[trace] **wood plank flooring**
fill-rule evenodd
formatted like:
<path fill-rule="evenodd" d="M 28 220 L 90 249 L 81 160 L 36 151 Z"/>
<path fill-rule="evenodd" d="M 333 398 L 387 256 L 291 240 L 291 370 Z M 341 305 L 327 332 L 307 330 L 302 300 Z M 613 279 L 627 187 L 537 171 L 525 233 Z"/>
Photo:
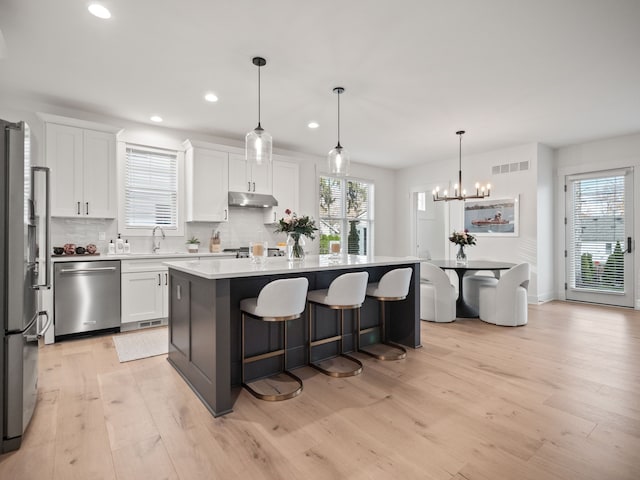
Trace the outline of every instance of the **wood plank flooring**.
<path fill-rule="evenodd" d="M 558 302 L 529 307 L 529 325 L 517 328 L 497 327 L 471 318 L 449 324 L 422 323 L 422 349 L 409 351 L 407 360 L 383 363 L 362 355 L 364 370 L 361 376 L 342 379 L 329 378 L 307 367 L 295 371 L 304 381 L 304 392 L 293 400 L 271 403 L 258 400 L 239 390 L 233 413 L 215 420 L 162 356 L 120 364 L 110 336 L 63 342 L 41 348 L 39 403 L 20 450 L 0 457 L 1 480 L 140 479 L 404 479 L 463 480 L 531 479 L 632 480 L 640 479 L 640 311 Z"/>

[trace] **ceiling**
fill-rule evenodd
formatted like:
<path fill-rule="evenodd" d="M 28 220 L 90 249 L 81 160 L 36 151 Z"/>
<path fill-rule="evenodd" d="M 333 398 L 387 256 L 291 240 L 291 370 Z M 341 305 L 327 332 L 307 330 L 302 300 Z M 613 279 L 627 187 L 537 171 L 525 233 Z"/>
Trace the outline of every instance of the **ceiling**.
<path fill-rule="evenodd" d="M 304 2 L 297 0 L 106 0 L 101 2 L 111 10 L 112 19 L 102 21 L 87 12 L 88 1 L 1 0 L 0 13 L 0 103 L 23 98 L 148 124 L 153 113 L 164 118 L 163 126 L 241 141 L 257 123 L 257 70 L 250 58 L 264 55 L 268 63 L 262 70 L 262 125 L 274 138 L 274 147 L 323 156 L 336 144 L 337 100 L 332 87 L 341 86 L 347 89 L 341 98 L 341 142 L 356 162 L 392 168 L 399 168 L 458 156 L 456 130 L 466 129 L 463 153 L 477 153 L 535 141 L 556 147 L 640 131 L 640 0 L 455 0 L 355 0 Z M 207 90 L 218 94 L 218 103 L 207 103 L 202 99 Z M 312 119 L 321 125 L 313 131 L 306 126 Z"/>

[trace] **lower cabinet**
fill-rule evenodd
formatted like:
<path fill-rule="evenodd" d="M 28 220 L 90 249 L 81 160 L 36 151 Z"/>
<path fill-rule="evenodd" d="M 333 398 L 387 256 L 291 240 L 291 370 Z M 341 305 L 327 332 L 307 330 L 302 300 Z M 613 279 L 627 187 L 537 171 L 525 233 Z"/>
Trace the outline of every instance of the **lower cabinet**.
<path fill-rule="evenodd" d="M 138 322 L 146 322 L 157 319 L 166 319 L 168 315 L 168 268 L 162 264 L 169 259 L 122 260 L 121 265 L 122 272 L 121 279 L 121 326 L 132 328 L 150 326 L 156 323 L 134 325 Z"/>
<path fill-rule="evenodd" d="M 166 318 L 168 315 L 168 306 L 167 283 L 168 269 L 164 267 L 164 270 L 158 271 L 123 273 L 121 283 L 122 290 L 121 295 L 122 308 L 121 313 L 122 317 L 120 322 L 125 323 L 136 322 L 160 318 Z"/>

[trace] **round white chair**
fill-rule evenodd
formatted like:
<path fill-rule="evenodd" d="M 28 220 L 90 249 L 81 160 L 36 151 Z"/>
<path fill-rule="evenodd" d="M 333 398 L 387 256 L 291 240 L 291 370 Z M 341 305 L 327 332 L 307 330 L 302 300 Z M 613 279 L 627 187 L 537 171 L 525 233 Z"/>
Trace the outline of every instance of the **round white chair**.
<path fill-rule="evenodd" d="M 493 286 L 497 285 L 498 279 L 492 275 L 488 275 L 484 272 L 476 272 L 473 274 L 468 274 L 463 277 L 463 296 L 465 303 L 473 308 L 474 310 L 479 311 L 479 297 L 480 287 L 484 285 Z"/>
<path fill-rule="evenodd" d="M 357 359 L 344 353 L 343 343 L 344 337 L 344 310 L 355 310 L 356 320 L 356 326 L 360 321 L 360 308 L 365 299 L 368 277 L 368 272 L 355 272 L 341 275 L 333 280 L 328 289 L 308 291 L 307 300 L 309 307 L 309 365 L 330 376 L 337 377 L 345 377 L 359 374 L 362 370 L 362 363 Z M 340 311 L 340 330 L 339 335 L 313 340 L 314 325 L 313 318 L 314 309 L 319 306 Z M 325 368 L 320 362 L 312 362 L 312 350 L 314 346 L 339 341 L 338 356 L 343 357 L 351 366 L 349 370 Z M 357 335 L 354 335 L 354 350 L 357 350 Z"/>
<path fill-rule="evenodd" d="M 527 309 L 527 296 L 530 273 L 530 267 L 528 263 L 523 263 L 515 266 L 503 273 L 495 285 L 480 285 L 480 319 L 488 323 L 505 326 L 519 326 L 524 325 L 528 322 Z"/>
<path fill-rule="evenodd" d="M 241 329 L 242 373 L 242 385 L 253 395 L 261 400 L 276 401 L 292 398 L 300 394 L 303 388 L 303 383 L 298 377 L 287 370 L 287 321 L 300 318 L 305 308 L 305 303 L 308 286 L 308 281 L 305 277 L 275 280 L 264 286 L 256 298 L 241 299 L 240 306 L 242 321 Z M 269 352 L 249 357 L 245 357 L 245 324 L 247 316 L 268 322 L 282 322 L 282 348 Z M 245 381 L 245 364 L 269 358 L 283 355 L 283 366 L 282 371 L 266 379 L 259 379 L 249 382 Z M 282 391 L 283 381 L 272 387 L 273 393 L 263 393 L 258 391 L 256 386 L 258 382 L 270 386 L 270 380 L 280 379 L 281 372 L 294 381 L 283 382 L 291 385 L 287 391 Z"/>
<path fill-rule="evenodd" d="M 420 290 L 420 319 L 435 322 L 453 322 L 456 318 L 456 293 L 454 285 L 451 284 L 448 275 L 440 268 L 430 263 L 421 263 L 420 272 L 421 279 Z"/>
<path fill-rule="evenodd" d="M 380 344 L 367 345 L 365 348 L 359 347 L 360 351 L 380 360 L 397 360 L 406 358 L 406 349 L 402 346 L 388 341 L 386 335 L 386 305 L 388 302 L 404 300 L 408 294 L 412 273 L 412 269 L 408 267 L 391 270 L 384 274 L 381 278 L 379 282 L 369 284 L 366 291 L 366 295 L 378 300 L 380 307 Z M 359 336 L 371 332 L 379 327 L 373 327 L 362 330 L 358 325 Z M 386 346 L 381 353 L 380 346 Z"/>

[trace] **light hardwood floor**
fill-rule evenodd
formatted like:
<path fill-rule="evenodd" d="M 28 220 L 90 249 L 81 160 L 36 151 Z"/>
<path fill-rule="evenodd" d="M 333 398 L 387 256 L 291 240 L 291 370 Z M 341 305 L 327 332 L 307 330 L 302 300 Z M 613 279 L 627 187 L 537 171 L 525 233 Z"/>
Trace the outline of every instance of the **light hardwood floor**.
<path fill-rule="evenodd" d="M 640 478 L 640 311 L 554 302 L 529 308 L 529 325 L 517 328 L 499 327 L 468 319 L 449 324 L 422 323 L 422 349 L 411 350 L 406 361 L 382 362 L 363 356 L 364 372 L 357 377 L 336 380 L 304 367 L 296 371 L 306 384 L 302 395 L 286 402 L 260 402 L 241 390 L 232 414 L 214 419 L 162 356 L 120 364 L 110 336 L 65 342 L 41 348 L 40 402 L 20 450 L 0 457 L 1 480 L 139 479 L 417 479 L 493 480 L 508 479 L 558 479 L 603 480 Z"/>

